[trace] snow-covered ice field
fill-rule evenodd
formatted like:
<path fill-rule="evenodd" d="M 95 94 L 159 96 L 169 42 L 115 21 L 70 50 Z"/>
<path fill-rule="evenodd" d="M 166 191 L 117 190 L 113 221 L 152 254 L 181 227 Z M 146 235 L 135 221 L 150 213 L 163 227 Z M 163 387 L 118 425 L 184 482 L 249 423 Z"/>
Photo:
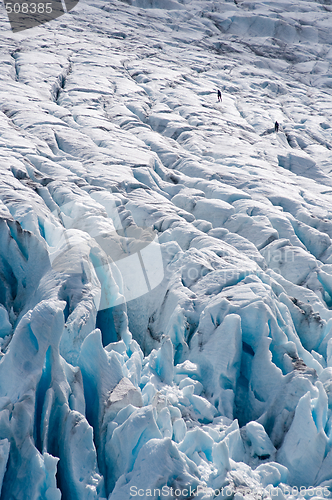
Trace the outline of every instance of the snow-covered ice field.
<path fill-rule="evenodd" d="M 0 14 L 0 467 L 1 500 L 77 500 L 146 498 L 259 499 L 327 498 L 332 493 L 332 1 L 116 0 L 82 0 L 73 11 L 43 26 L 12 34 L 3 5 Z M 222 102 L 217 101 L 217 88 L 222 91 Z M 278 134 L 273 130 L 276 119 L 280 125 Z"/>

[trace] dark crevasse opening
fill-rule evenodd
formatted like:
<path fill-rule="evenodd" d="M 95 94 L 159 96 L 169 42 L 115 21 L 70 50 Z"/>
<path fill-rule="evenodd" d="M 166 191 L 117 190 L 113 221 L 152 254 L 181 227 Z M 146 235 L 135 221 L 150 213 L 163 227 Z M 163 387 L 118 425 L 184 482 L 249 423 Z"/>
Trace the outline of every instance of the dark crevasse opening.
<path fill-rule="evenodd" d="M 103 347 L 113 342 L 121 341 L 121 332 L 123 332 L 127 325 L 127 321 L 126 304 L 123 303 L 116 306 L 104 309 L 98 311 L 96 321 L 96 328 L 100 329 L 102 335 L 102 339 Z"/>
<path fill-rule="evenodd" d="M 41 424 L 42 416 L 43 406 L 47 389 L 50 387 L 52 377 L 51 376 L 51 359 L 52 349 L 50 345 L 46 353 L 44 366 L 40 380 L 37 386 L 36 393 L 35 421 L 34 426 L 34 437 L 35 445 L 42 454 Z"/>
<path fill-rule="evenodd" d="M 114 315 L 116 315 L 116 311 L 113 310 L 117 307 L 109 308 L 98 311 L 96 321 L 96 327 L 100 329 L 102 334 L 102 339 L 104 347 L 105 346 L 112 342 L 116 342 L 120 339 L 117 333 L 114 320 Z"/>

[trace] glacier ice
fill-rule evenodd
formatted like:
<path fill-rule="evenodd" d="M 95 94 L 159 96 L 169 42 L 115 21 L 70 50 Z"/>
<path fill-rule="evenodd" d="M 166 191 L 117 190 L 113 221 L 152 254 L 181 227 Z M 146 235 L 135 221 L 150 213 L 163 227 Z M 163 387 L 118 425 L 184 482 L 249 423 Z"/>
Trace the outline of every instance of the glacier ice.
<path fill-rule="evenodd" d="M 6 18 L 1 16 L 0 91 L 0 471 L 1 499 L 33 500 L 147 498 L 258 498 L 328 498 L 332 487 L 332 354 L 331 65 L 332 57 L 331 10 L 327 2 L 240 2 L 197 0 L 86 0 L 61 18 L 19 34 L 10 34 Z M 274 133 L 274 121 L 281 123 L 279 133 Z M 217 88 L 222 91 L 222 103 L 217 102 Z"/>

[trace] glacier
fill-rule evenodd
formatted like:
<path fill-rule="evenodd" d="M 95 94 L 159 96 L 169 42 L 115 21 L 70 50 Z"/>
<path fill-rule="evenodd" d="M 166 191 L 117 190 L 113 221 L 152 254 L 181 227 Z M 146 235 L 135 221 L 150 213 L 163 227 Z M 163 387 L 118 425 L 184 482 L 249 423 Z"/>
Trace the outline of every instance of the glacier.
<path fill-rule="evenodd" d="M 1 500 L 114 500 L 126 498 L 271 499 L 285 500 L 330 498 L 332 494 L 332 84 L 332 9 L 330 1 L 162 0 L 81 0 L 74 10 L 46 24 L 13 34 L 4 8 L 0 12 L 0 466 Z"/>

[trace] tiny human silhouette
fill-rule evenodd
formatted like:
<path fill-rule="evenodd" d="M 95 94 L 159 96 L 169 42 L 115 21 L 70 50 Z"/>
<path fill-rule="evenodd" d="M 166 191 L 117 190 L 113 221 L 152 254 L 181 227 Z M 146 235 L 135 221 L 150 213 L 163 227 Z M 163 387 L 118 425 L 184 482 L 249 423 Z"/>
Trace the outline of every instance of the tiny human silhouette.
<path fill-rule="evenodd" d="M 222 101 L 222 97 L 221 92 L 218 88 L 217 94 L 218 98 L 218 102 L 221 102 Z"/>
<path fill-rule="evenodd" d="M 276 120 L 275 124 L 274 129 L 275 127 L 275 132 L 278 132 L 279 130 L 279 124 Z"/>

